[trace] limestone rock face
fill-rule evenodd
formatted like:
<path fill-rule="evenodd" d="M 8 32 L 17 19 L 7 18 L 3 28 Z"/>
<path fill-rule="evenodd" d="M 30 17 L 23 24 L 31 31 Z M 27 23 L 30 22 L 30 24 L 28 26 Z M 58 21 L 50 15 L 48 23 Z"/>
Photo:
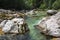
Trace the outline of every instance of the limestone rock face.
<path fill-rule="evenodd" d="M 36 26 L 36 28 L 40 29 L 42 33 L 43 33 L 47 35 L 55 36 L 56 37 L 60 37 L 60 12 L 58 12 L 58 13 L 52 16 L 48 17 L 46 17 L 41 20 L 40 21 Z"/>
<path fill-rule="evenodd" d="M 1 22 L 0 27 L 1 27 L 3 32 L 6 33 L 22 33 L 23 31 L 23 33 L 27 31 L 26 29 L 28 28 L 27 24 L 28 23 L 25 23 L 23 18 L 14 18 L 11 20 L 5 20 Z M 30 29 L 28 29 L 28 30 L 29 30 Z"/>
<path fill-rule="evenodd" d="M 57 13 L 57 10 L 48 10 L 47 13 L 49 15 L 53 15 Z"/>

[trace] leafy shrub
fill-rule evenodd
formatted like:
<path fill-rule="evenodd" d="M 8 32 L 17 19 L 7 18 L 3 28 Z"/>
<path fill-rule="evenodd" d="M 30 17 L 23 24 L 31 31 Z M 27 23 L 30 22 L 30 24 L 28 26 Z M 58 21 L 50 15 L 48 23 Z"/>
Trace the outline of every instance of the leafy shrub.
<path fill-rule="evenodd" d="M 25 2 L 25 9 L 31 9 L 33 6 L 33 0 L 27 0 L 23 1 Z"/>
<path fill-rule="evenodd" d="M 45 9 L 46 7 L 46 5 L 45 4 L 41 4 L 39 8 L 41 9 Z"/>
<path fill-rule="evenodd" d="M 59 9 L 60 7 L 60 0 L 57 0 L 53 3 L 52 8 L 55 9 Z"/>

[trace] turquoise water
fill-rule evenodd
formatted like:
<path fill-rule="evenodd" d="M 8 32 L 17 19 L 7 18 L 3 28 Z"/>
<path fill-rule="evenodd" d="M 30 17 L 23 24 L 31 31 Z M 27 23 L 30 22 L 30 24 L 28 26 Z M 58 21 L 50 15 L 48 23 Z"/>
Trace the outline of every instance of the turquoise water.
<path fill-rule="evenodd" d="M 39 13 L 41 14 L 38 14 L 34 16 L 29 16 L 26 21 L 28 24 L 30 30 L 30 34 L 28 34 L 32 37 L 31 38 L 30 40 L 46 40 L 46 36 L 40 33 L 40 30 L 37 29 L 33 26 L 36 25 L 44 16 L 45 18 L 46 14 Z"/>

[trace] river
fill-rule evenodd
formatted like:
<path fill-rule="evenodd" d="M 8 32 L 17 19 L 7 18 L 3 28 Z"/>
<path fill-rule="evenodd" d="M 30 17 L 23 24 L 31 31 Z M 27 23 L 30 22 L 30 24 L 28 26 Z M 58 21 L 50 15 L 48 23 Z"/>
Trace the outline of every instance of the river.
<path fill-rule="evenodd" d="M 42 14 L 38 14 L 38 16 L 33 15 L 35 16 L 28 16 L 26 20 L 27 23 L 30 30 L 31 31 L 23 35 L 19 35 L 11 37 L 10 35 L 1 36 L 0 39 L 1 40 L 47 40 L 47 37 L 43 34 L 40 33 L 40 30 L 37 29 L 33 26 L 35 25 L 45 16 L 47 15 L 40 13 Z"/>

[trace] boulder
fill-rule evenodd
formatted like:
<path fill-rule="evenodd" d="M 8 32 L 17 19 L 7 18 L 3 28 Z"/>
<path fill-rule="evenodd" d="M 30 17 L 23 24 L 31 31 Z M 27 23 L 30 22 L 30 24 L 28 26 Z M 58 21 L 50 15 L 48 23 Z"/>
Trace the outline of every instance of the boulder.
<path fill-rule="evenodd" d="M 2 21 L 0 25 L 1 27 L 3 32 L 6 33 L 17 33 L 15 34 L 20 33 L 25 33 L 28 29 L 29 31 L 28 25 L 27 27 L 27 23 L 25 23 L 23 18 L 14 18 L 11 20 L 6 20 Z"/>
<path fill-rule="evenodd" d="M 46 17 L 39 21 L 37 25 L 35 27 L 37 28 L 43 33 L 47 35 L 53 36 L 56 37 L 60 37 L 60 12 L 58 12 L 58 13 L 52 16 Z"/>
<path fill-rule="evenodd" d="M 57 10 L 47 10 L 47 14 L 49 15 L 53 15 L 57 13 Z"/>

